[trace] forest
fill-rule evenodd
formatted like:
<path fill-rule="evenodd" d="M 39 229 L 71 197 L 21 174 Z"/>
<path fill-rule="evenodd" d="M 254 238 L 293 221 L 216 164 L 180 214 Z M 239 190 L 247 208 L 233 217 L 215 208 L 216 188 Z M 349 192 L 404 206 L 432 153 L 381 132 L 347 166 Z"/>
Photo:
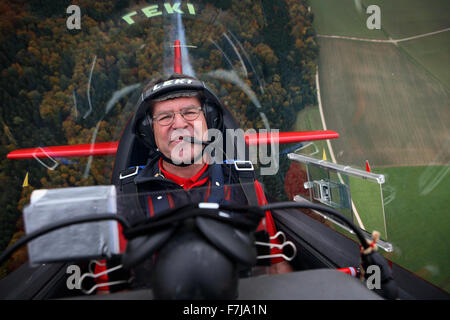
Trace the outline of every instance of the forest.
<path fill-rule="evenodd" d="M 87 1 L 54 1 L 0 1 L 0 127 L 0 252 L 24 235 L 22 211 L 34 189 L 110 184 L 113 162 L 113 157 L 57 159 L 59 166 L 51 170 L 52 161 L 41 163 L 35 160 L 10 160 L 5 156 L 14 149 L 88 143 L 95 137 L 95 142 L 117 141 L 134 108 L 140 90 L 151 79 L 164 73 L 171 53 L 166 46 L 161 45 L 174 28 L 170 14 L 162 14 L 149 19 L 142 15 L 133 15 L 133 25 L 122 18 L 130 13 L 155 4 L 164 5 L 163 1 Z M 198 48 L 192 52 L 192 64 L 198 76 L 207 82 L 234 114 L 243 128 L 264 128 L 261 112 L 269 119 L 270 126 L 281 131 L 292 130 L 298 110 L 316 102 L 314 78 L 318 48 L 312 23 L 314 16 L 306 0 L 230 0 L 198 1 L 190 0 L 194 14 L 184 14 L 183 21 L 188 40 Z M 289 166 L 287 159 L 281 159 L 279 175 L 260 177 L 274 200 L 286 198 L 285 179 Z M 250 99 L 243 91 L 219 77 L 215 71 L 224 69 L 240 76 L 244 83 L 257 94 L 261 109 L 255 108 Z M 5 276 L 27 260 L 26 248 L 22 248 L 6 263 L 0 267 L 0 278 Z M 69 5 L 78 5 L 81 10 L 81 29 L 69 30 L 66 25 L 67 16 L 66 9 Z M 236 59 L 229 59 L 231 50 L 226 43 L 234 43 L 247 55 L 243 64 Z M 120 98 L 112 99 L 114 92 L 122 92 Z M 28 172 L 28 185 L 24 187 L 24 178 Z"/>

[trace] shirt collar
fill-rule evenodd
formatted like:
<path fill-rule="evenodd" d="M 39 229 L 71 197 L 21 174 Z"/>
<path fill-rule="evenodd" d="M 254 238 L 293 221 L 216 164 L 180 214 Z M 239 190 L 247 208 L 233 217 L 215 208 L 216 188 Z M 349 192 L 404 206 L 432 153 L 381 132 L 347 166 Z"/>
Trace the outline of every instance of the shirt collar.
<path fill-rule="evenodd" d="M 173 174 L 167 171 L 163 168 L 162 158 L 160 158 L 159 161 L 159 169 L 163 176 L 168 179 L 176 183 L 182 187 L 186 190 L 187 190 L 195 186 L 198 186 L 203 184 L 208 180 L 208 176 L 204 177 L 204 173 L 205 173 L 208 167 L 208 164 L 205 164 L 204 166 L 197 174 L 190 178 L 183 178 Z"/>

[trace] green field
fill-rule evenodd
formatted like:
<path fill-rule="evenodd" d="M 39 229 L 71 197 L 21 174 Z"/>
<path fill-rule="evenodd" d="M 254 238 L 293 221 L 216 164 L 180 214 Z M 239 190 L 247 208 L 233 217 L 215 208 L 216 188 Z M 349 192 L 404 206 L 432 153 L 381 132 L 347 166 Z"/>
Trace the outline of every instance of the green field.
<path fill-rule="evenodd" d="M 380 30 L 369 30 L 366 26 L 366 21 L 368 16 L 365 12 L 365 10 L 361 5 L 361 11 L 358 10 L 354 0 L 341 0 L 337 1 L 321 0 L 310 0 L 311 9 L 314 13 L 314 26 L 317 34 L 324 35 L 334 35 L 356 37 L 374 39 L 387 39 L 386 35 Z"/>
<path fill-rule="evenodd" d="M 319 108 L 316 106 L 309 106 L 297 113 L 297 118 L 295 124 L 294 131 L 308 131 L 323 130 L 321 121 L 320 117 Z M 326 141 L 321 140 L 313 142 L 319 152 L 311 156 L 315 158 L 323 159 L 323 151 L 325 150 L 327 161 L 331 159 L 330 153 L 328 149 Z M 312 146 L 305 150 L 308 154 L 316 150 L 316 149 Z M 333 130 L 332 128 L 329 130 Z"/>
<path fill-rule="evenodd" d="M 450 223 L 447 216 L 450 205 L 448 194 L 450 187 L 450 166 L 419 166 L 417 167 L 396 167 L 372 168 L 373 172 L 386 175 L 386 182 L 383 186 L 383 195 L 386 202 L 385 210 L 388 239 L 394 246 L 394 253 L 384 255 L 404 267 L 446 290 L 450 292 L 450 267 L 449 252 L 447 245 L 450 241 Z M 379 185 L 371 182 L 363 182 L 359 179 L 350 177 L 350 185 L 352 197 L 359 214 L 368 232 L 375 230 L 383 232 L 384 228 L 384 220 L 381 212 L 379 194 Z M 298 113 L 295 130 L 318 130 L 322 129 L 318 107 L 306 107 Z M 319 149 L 325 148 L 328 160 L 330 156 L 325 141 L 315 141 Z M 321 153 L 312 156 L 321 159 Z"/>
<path fill-rule="evenodd" d="M 337 161 L 359 166 L 366 160 L 376 166 L 425 165 L 435 160 L 437 155 L 449 144 L 450 128 L 450 114 L 448 106 L 449 94 L 442 84 L 413 62 L 392 44 L 369 43 L 337 39 L 318 39 L 321 47 L 319 62 L 319 73 L 323 107 L 328 128 L 333 128 L 340 133 L 340 139 L 332 142 Z M 444 157 L 441 161 L 447 161 Z"/>
<path fill-rule="evenodd" d="M 425 1 L 421 0 L 362 0 L 363 6 L 374 5 L 379 5 L 381 12 L 381 28 L 393 39 L 398 39 L 417 35 L 435 31 L 450 27 L 450 22 L 449 18 L 450 10 L 450 2 L 447 0 L 429 0 Z M 342 1 L 335 1 L 340 3 Z"/>
<path fill-rule="evenodd" d="M 352 199 L 367 231 L 370 232 L 374 230 L 377 230 L 381 232 L 384 237 L 385 231 L 381 205 L 380 189 L 377 183 L 372 182 L 353 177 L 349 177 L 350 189 L 352 195 Z M 297 116 L 296 125 L 294 130 L 304 131 L 315 130 L 323 130 L 318 107 L 314 106 L 310 106 L 300 111 Z M 315 158 L 322 159 L 323 155 L 323 150 L 325 150 L 327 160 L 331 162 L 331 158 L 329 150 L 325 141 L 314 141 L 315 144 L 320 152 L 311 156 Z M 357 223 L 356 218 L 353 222 Z M 361 169 L 363 166 L 357 166 Z M 339 181 L 337 177 L 335 181 Z"/>
<path fill-rule="evenodd" d="M 450 88 L 450 74 L 449 70 L 450 64 L 450 32 L 445 32 L 430 36 L 403 42 L 399 43 L 399 47 L 405 50 L 406 54 L 410 55 L 414 62 L 416 62 L 445 86 L 448 92 Z"/>
<path fill-rule="evenodd" d="M 352 199 L 366 231 L 370 233 L 375 230 L 379 231 L 382 239 L 389 241 L 389 232 L 386 236 L 385 222 L 381 197 L 380 185 L 375 182 L 354 177 L 349 177 L 350 183 L 350 190 Z M 357 224 L 356 218 L 354 221 Z"/>
<path fill-rule="evenodd" d="M 321 0 L 310 0 L 311 8 L 315 15 L 315 20 L 314 25 L 317 33 L 321 35 L 333 35 L 354 37 L 372 39 L 399 39 L 418 35 L 444 29 L 450 27 L 449 22 L 450 2 L 446 0 L 430 0 L 426 1 L 420 0 L 343 0 L 336 1 Z M 370 5 L 379 5 L 381 13 L 381 30 L 369 30 L 366 25 L 369 14 L 366 13 L 366 8 Z"/>
<path fill-rule="evenodd" d="M 394 195 L 394 199 L 385 206 L 388 239 L 394 248 L 394 252 L 388 253 L 381 251 L 387 258 L 404 267 L 445 290 L 450 293 L 450 264 L 448 243 L 450 243 L 450 221 L 448 217 L 448 209 L 450 205 L 450 199 L 447 194 L 450 189 L 450 166 L 429 166 L 427 167 L 397 167 L 377 169 L 372 171 L 385 175 L 387 180 L 382 189 L 391 189 L 383 194 L 386 196 Z M 380 229 L 382 222 L 377 210 L 370 206 L 365 206 L 361 204 L 372 201 L 366 192 L 368 187 L 366 184 L 361 190 L 352 189 L 352 196 L 358 208 L 364 208 L 359 213 L 369 232 L 373 230 L 366 225 L 374 226 L 377 231 L 376 223 Z M 432 188 L 428 183 L 423 184 L 423 178 L 432 184 Z M 434 176 L 438 180 L 430 179 L 429 175 Z M 356 241 L 355 236 L 348 235 Z M 368 213 L 373 214 L 370 218 Z M 344 231 L 335 227 L 337 230 Z"/>
<path fill-rule="evenodd" d="M 322 103 L 328 129 L 337 131 L 340 135 L 339 139 L 331 141 L 338 163 L 362 168 L 365 160 L 369 160 L 373 171 L 387 175 L 387 180 L 383 187 L 388 240 L 394 245 L 394 252 L 386 256 L 402 266 L 450 292 L 450 220 L 448 216 L 450 201 L 448 194 L 450 187 L 450 150 L 449 65 L 450 31 L 401 42 L 397 44 L 324 38 L 317 38 L 320 48 L 319 73 Z M 448 28 L 450 24 L 450 2 L 441 0 L 425 1 L 415 0 L 376 1 L 363 0 L 362 5 L 377 4 L 381 7 L 382 31 L 370 31 L 365 26 L 366 15 L 358 13 L 355 3 L 359 1 L 331 1 L 311 0 L 311 6 L 315 14 L 314 26 L 318 34 L 380 39 L 399 39 Z M 383 221 L 379 206 L 371 202 L 378 186 L 360 185 L 360 181 L 350 179 L 352 198 L 367 229 L 381 229 Z M 297 120 L 297 130 L 321 130 L 322 126 L 317 106 L 300 111 Z M 326 148 L 326 144 L 320 141 L 322 147 Z"/>
<path fill-rule="evenodd" d="M 385 206 L 389 238 L 394 246 L 394 252 L 389 256 L 397 263 L 425 277 L 430 281 L 450 292 L 450 250 L 447 246 L 450 242 L 450 220 L 448 216 L 450 205 L 450 200 L 448 192 L 450 184 L 449 166 L 431 166 L 427 167 L 409 167 L 383 168 L 378 170 L 387 176 L 386 186 L 392 187 L 395 191 L 395 199 Z M 429 175 L 433 176 L 439 180 L 433 181 Z"/>

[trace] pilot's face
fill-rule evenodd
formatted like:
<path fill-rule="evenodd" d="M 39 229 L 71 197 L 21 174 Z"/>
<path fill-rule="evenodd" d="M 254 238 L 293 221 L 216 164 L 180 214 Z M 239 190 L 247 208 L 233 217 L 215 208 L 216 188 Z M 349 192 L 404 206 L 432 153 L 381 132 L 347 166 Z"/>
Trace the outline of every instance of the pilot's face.
<path fill-rule="evenodd" d="M 179 98 L 171 99 L 154 103 L 153 112 L 153 129 L 156 144 L 160 151 L 174 162 L 193 163 L 193 159 L 199 157 L 202 151 L 202 145 L 190 143 L 183 140 L 184 136 L 194 137 L 198 140 L 203 140 L 203 137 L 206 137 L 207 125 L 205 117 L 202 110 L 196 119 L 191 121 L 186 119 L 179 112 L 183 110 L 190 110 L 187 108 L 201 108 L 201 103 L 197 97 L 181 97 Z M 172 123 L 168 125 L 162 125 L 156 118 L 161 115 L 167 116 L 166 112 L 175 112 L 175 116 Z"/>

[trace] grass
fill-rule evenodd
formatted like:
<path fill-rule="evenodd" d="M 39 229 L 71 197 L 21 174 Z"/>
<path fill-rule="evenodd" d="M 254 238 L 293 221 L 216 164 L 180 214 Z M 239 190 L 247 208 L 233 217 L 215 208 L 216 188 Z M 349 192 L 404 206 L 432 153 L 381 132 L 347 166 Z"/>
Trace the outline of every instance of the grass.
<path fill-rule="evenodd" d="M 385 206 L 388 239 L 394 246 L 394 252 L 385 256 L 402 266 L 450 292 L 450 252 L 447 247 L 450 240 L 450 221 L 448 217 L 450 181 L 450 114 L 448 106 L 450 77 L 448 71 L 449 32 L 402 42 L 398 45 L 323 38 L 317 39 L 320 47 L 319 71 L 322 101 L 328 128 L 339 132 L 340 138 L 331 142 L 338 162 L 362 168 L 365 160 L 369 160 L 373 171 L 385 174 L 387 179 L 382 191 L 386 200 L 390 199 Z M 418 0 L 363 0 L 362 5 L 378 4 L 381 9 L 381 31 L 368 31 L 365 25 L 367 15 L 358 13 L 355 5 L 358 1 L 341 1 L 311 0 L 311 6 L 315 14 L 314 26 L 318 34 L 337 35 L 377 39 L 399 39 L 435 31 L 449 27 L 450 2 L 443 0 L 422 1 Z M 359 181 L 350 179 L 352 198 L 367 229 L 379 228 L 381 222 L 376 204 L 371 204 L 370 194 L 376 194 L 375 186 L 371 192 L 370 185 L 361 186 Z M 299 113 L 297 120 L 299 129 L 310 130 L 322 129 L 317 108 L 307 108 Z"/>
<path fill-rule="evenodd" d="M 391 187 L 395 193 L 395 199 L 385 206 L 389 237 L 394 246 L 394 252 L 389 257 L 394 261 L 450 292 L 450 252 L 448 246 L 450 242 L 450 220 L 447 215 L 450 207 L 450 199 L 447 194 L 450 189 L 450 166 L 421 166 L 419 167 L 395 167 L 378 169 L 387 175 L 386 186 Z M 430 176 L 438 177 L 438 180 L 430 179 Z"/>
<path fill-rule="evenodd" d="M 448 190 L 450 190 L 450 166 L 421 166 L 417 167 L 396 167 L 371 169 L 374 172 L 384 174 L 387 182 L 383 185 L 383 194 L 385 201 L 385 216 L 387 229 L 384 228 L 385 223 L 382 212 L 380 187 L 377 183 L 357 178 L 350 177 L 351 195 L 366 230 L 370 233 L 374 230 L 381 231 L 382 239 L 386 239 L 393 244 L 394 252 L 390 253 L 381 252 L 389 259 L 449 292 L 450 292 L 450 278 L 449 274 L 450 266 L 449 252 L 447 244 L 450 243 L 450 221 L 447 216 L 450 203 L 448 196 Z M 334 228 L 354 239 L 351 235 L 334 225 Z M 345 211 L 337 210 L 348 216 Z"/>
<path fill-rule="evenodd" d="M 314 22 L 314 26 L 318 34 L 327 35 L 334 35 L 355 37 L 373 39 L 399 39 L 444 29 L 450 27 L 450 2 L 446 0 L 431 0 L 427 1 L 419 0 L 341 0 L 337 1 L 319 0 L 310 0 L 311 7 L 315 15 Z M 369 30 L 365 24 L 370 15 L 366 13 L 366 8 L 370 5 L 379 5 L 381 13 L 381 30 Z"/>
<path fill-rule="evenodd" d="M 314 26 L 317 33 L 323 35 L 334 35 L 356 37 L 374 39 L 387 39 L 386 35 L 380 30 L 369 30 L 366 25 L 366 22 L 369 15 L 365 13 L 365 10 L 362 6 L 360 12 L 354 0 L 341 0 L 337 1 L 321 0 L 310 0 L 311 8 L 314 14 Z"/>
<path fill-rule="evenodd" d="M 449 252 L 447 246 L 450 241 L 450 221 L 447 216 L 450 203 L 448 196 L 448 190 L 450 190 L 450 166 L 386 167 L 376 169 L 372 166 L 372 172 L 386 175 L 386 182 L 383 186 L 383 195 L 385 200 L 394 199 L 385 205 L 385 210 L 388 239 L 394 246 L 394 252 L 389 254 L 383 254 L 388 258 L 447 291 L 450 292 L 450 279 L 449 275 L 450 265 Z M 379 185 L 371 182 L 364 182 L 357 178 L 350 177 L 350 185 L 352 198 L 363 222 L 367 231 L 377 230 L 381 232 L 384 228 L 384 222 L 381 214 Z M 302 110 L 298 113 L 295 130 L 322 130 L 318 107 L 311 106 Z M 328 160 L 330 157 L 325 141 L 316 141 L 317 147 L 326 149 Z M 321 153 L 314 156 L 317 158 L 321 158 Z M 343 231 L 335 226 L 335 229 Z"/>
<path fill-rule="evenodd" d="M 349 178 L 350 184 L 350 190 L 352 199 L 366 231 L 370 233 L 375 230 L 380 231 L 382 239 L 389 240 L 389 233 L 386 239 L 386 231 L 384 221 L 380 187 L 378 183 L 372 181 L 350 176 Z"/>
<path fill-rule="evenodd" d="M 354 177 L 349 177 L 350 190 L 352 197 L 354 203 L 366 229 L 370 232 L 374 230 L 380 231 L 385 239 L 385 231 L 381 205 L 380 190 L 379 185 L 370 181 L 364 180 Z M 323 128 L 318 107 L 314 106 L 310 106 L 298 112 L 296 123 L 295 130 L 322 130 Z M 328 160 L 331 161 L 329 150 L 325 141 L 315 141 L 315 143 L 320 152 L 312 156 L 319 159 L 322 159 L 324 149 Z M 333 181 L 339 182 L 339 178 L 335 177 Z M 348 216 L 347 212 L 342 212 Z M 356 224 L 356 219 L 353 220 Z M 341 176 L 345 179 L 344 175 Z"/>
<path fill-rule="evenodd" d="M 399 46 L 419 64 L 437 79 L 449 90 L 450 86 L 450 74 L 447 69 L 450 65 L 450 58 L 449 54 L 450 50 L 450 31 L 429 36 L 399 43 Z"/>
<path fill-rule="evenodd" d="M 385 231 L 381 205 L 379 185 L 375 183 L 354 177 L 349 177 L 350 189 L 353 201 L 367 231 L 378 230 L 385 236 Z M 313 130 L 322 130 L 323 128 L 318 107 L 316 106 L 310 106 L 298 112 L 295 128 L 295 130 L 302 130 L 306 131 Z M 320 152 L 311 156 L 319 159 L 323 159 L 323 150 L 325 150 L 327 160 L 331 162 L 331 158 L 329 150 L 325 141 L 315 141 L 317 148 Z M 339 178 L 335 177 L 334 181 L 339 182 Z M 353 220 L 356 224 L 356 219 Z"/>
<path fill-rule="evenodd" d="M 436 192 L 422 197 L 417 189 L 419 176 L 423 174 L 428 166 L 447 164 L 449 160 L 450 130 L 449 132 L 450 114 L 448 110 L 448 92 L 441 83 L 431 76 L 392 45 L 350 42 L 344 40 L 320 39 L 322 49 L 320 60 L 320 81 L 323 105 L 327 126 L 335 128 L 340 134 L 340 138 L 332 143 L 338 162 L 362 167 L 365 160 L 369 160 L 372 166 L 389 175 L 391 181 L 387 184 L 396 194 L 396 199 L 386 206 L 386 218 L 388 238 L 394 246 L 394 253 L 387 256 L 395 262 L 439 286 L 449 291 L 450 255 L 445 244 L 449 242 L 448 230 L 450 230 L 449 220 L 446 215 L 450 206 L 447 192 Z M 360 202 L 364 202 L 364 192 L 351 194 L 357 208 L 361 207 Z M 364 213 L 373 210 L 368 206 L 360 210 L 364 222 L 376 215 Z M 446 182 L 440 181 L 442 190 L 449 190 L 447 176 Z M 381 222 L 373 221 L 368 224 L 376 226 Z"/>
<path fill-rule="evenodd" d="M 450 132 L 450 114 L 448 107 L 448 92 L 442 84 L 409 59 L 392 44 L 367 43 L 336 39 L 319 39 L 321 50 L 319 61 L 319 73 L 323 107 L 328 128 L 336 128 L 341 137 L 332 142 L 337 161 L 361 167 L 367 159 L 375 166 L 422 165 L 435 161 L 439 153 L 448 148 Z"/>
<path fill-rule="evenodd" d="M 435 31 L 450 27 L 450 2 L 447 0 L 429 0 L 425 1 L 421 0 L 363 0 L 364 6 L 373 5 L 379 5 L 381 12 L 381 28 L 393 39 L 398 39 L 417 35 Z"/>
<path fill-rule="evenodd" d="M 322 123 L 320 117 L 319 108 L 316 106 L 309 106 L 298 112 L 294 128 L 295 131 L 308 131 L 323 130 Z M 327 161 L 331 161 L 331 157 L 328 149 L 326 141 L 320 140 L 318 141 L 313 141 L 314 145 L 317 147 L 318 153 L 309 156 L 319 159 L 323 159 L 323 152 L 325 151 Z M 312 146 L 304 151 L 311 151 L 308 153 L 311 153 L 317 149 Z M 333 130 L 333 128 L 329 128 L 329 130 Z"/>

